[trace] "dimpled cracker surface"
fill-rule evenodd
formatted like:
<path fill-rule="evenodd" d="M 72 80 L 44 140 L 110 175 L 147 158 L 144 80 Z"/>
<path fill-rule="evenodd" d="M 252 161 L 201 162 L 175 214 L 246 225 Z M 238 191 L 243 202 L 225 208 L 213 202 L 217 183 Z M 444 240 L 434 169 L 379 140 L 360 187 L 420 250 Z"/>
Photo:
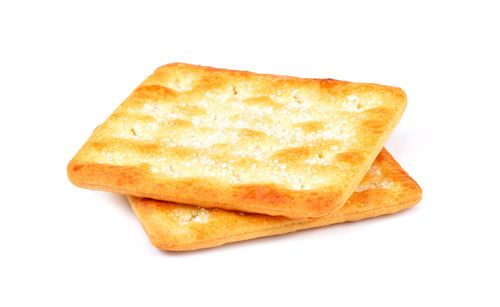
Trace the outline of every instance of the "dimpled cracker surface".
<path fill-rule="evenodd" d="M 232 242 L 273 235 L 349 221 L 353 221 L 376 216 L 393 213 L 408 208 L 420 201 L 422 194 L 420 187 L 408 175 L 390 155 L 387 151 L 382 150 L 356 190 L 340 210 L 329 216 L 314 220 L 304 219 L 291 219 L 284 217 L 255 214 L 247 214 L 214 208 L 207 209 L 195 206 L 185 205 L 129 196 L 129 200 L 139 220 L 153 245 L 163 250 L 189 250 L 212 247 Z"/>
<path fill-rule="evenodd" d="M 68 165 L 68 176 L 76 186 L 195 205 L 299 218 L 324 216 L 338 209 L 351 194 L 373 161 L 399 120 L 406 105 L 406 97 L 402 89 L 379 85 L 346 82 L 328 79 L 306 79 L 283 76 L 268 75 L 175 63 L 160 67 L 138 87 L 92 135 Z"/>

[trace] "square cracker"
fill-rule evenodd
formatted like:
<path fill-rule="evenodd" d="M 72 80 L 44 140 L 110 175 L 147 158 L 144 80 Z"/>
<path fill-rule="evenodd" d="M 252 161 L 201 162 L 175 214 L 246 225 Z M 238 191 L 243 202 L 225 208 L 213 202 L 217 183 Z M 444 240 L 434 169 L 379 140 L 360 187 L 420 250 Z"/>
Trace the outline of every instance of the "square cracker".
<path fill-rule="evenodd" d="M 381 215 L 394 213 L 412 206 L 422 199 L 422 191 L 418 185 L 400 166 L 384 148 L 379 155 L 356 190 L 340 210 L 329 216 L 314 220 L 304 219 L 291 219 L 284 217 L 255 214 L 246 214 L 214 208 L 207 209 L 195 206 L 178 204 L 150 199 L 129 196 L 128 198 L 136 215 L 146 232 L 152 244 L 160 249 L 169 250 L 191 250 L 212 247 L 232 242 L 267 236 L 282 234 L 299 230 L 323 226 L 348 221 L 353 221 Z"/>
<path fill-rule="evenodd" d="M 68 165 L 68 177 L 75 185 L 86 188 L 202 206 L 299 218 L 316 218 L 330 214 L 344 204 L 368 169 L 399 120 L 406 105 L 406 94 L 399 88 L 326 79 L 309 79 L 261 74 L 174 63 L 159 68 L 138 87 L 91 136 Z"/>

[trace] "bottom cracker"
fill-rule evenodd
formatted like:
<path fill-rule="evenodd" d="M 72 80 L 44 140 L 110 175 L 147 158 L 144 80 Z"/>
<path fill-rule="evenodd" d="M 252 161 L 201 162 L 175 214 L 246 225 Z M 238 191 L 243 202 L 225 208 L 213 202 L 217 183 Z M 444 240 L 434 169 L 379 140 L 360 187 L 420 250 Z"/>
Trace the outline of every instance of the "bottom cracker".
<path fill-rule="evenodd" d="M 127 196 L 133 209 L 153 245 L 160 249 L 167 250 L 190 250 L 213 247 L 232 242 L 287 233 L 299 230 L 317 227 L 394 213 L 412 206 L 421 201 L 422 191 L 418 185 L 401 167 L 387 151 L 383 149 L 367 173 L 354 193 L 340 210 L 329 216 L 314 220 L 302 219 L 292 219 L 284 217 L 245 213 L 212 208 L 205 208 L 150 199 Z"/>

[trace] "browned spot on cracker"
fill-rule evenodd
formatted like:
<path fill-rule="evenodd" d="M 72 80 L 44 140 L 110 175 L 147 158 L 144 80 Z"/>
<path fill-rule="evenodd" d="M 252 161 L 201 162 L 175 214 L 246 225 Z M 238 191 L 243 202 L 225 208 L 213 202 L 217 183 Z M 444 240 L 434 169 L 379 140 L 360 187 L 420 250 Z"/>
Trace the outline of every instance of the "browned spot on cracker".
<path fill-rule="evenodd" d="M 297 147 L 293 148 L 288 148 L 280 150 L 276 152 L 272 155 L 272 158 L 278 159 L 280 161 L 299 161 L 307 158 L 311 155 L 313 151 L 312 148 L 308 147 Z"/>
<path fill-rule="evenodd" d="M 240 137 L 257 138 L 261 137 L 265 137 L 268 135 L 264 133 L 264 132 L 251 129 L 240 129 L 239 131 L 238 129 L 238 134 Z"/>
<path fill-rule="evenodd" d="M 190 121 L 178 119 L 176 119 L 168 121 L 165 123 L 166 127 L 175 128 L 192 128 L 193 126 L 192 122 Z"/>
<path fill-rule="evenodd" d="M 158 100 L 164 100 L 169 97 L 173 97 L 177 96 L 177 92 L 174 90 L 170 88 L 158 85 L 146 85 L 138 88 L 134 91 L 133 96 L 137 98 L 145 99 Z"/>
<path fill-rule="evenodd" d="M 217 74 L 207 77 L 202 77 L 193 84 L 197 91 L 215 91 L 220 90 L 225 87 L 228 81 L 222 76 L 219 76 Z"/>
<path fill-rule="evenodd" d="M 260 96 L 256 97 L 252 97 L 244 99 L 241 101 L 244 103 L 251 106 L 266 107 L 276 108 L 277 109 L 282 107 L 282 105 L 278 103 L 273 100 L 268 96 Z"/>
<path fill-rule="evenodd" d="M 175 111 L 180 113 L 185 116 L 198 116 L 207 114 L 206 110 L 203 108 L 196 106 L 187 105 L 185 106 L 179 106 L 175 108 Z"/>
<path fill-rule="evenodd" d="M 393 112 L 392 113 L 391 109 L 384 107 L 372 107 L 374 108 L 369 108 L 364 110 L 362 114 L 362 116 L 376 116 L 379 118 L 386 118 L 387 116 L 391 116 Z"/>
<path fill-rule="evenodd" d="M 360 125 L 363 127 L 369 130 L 370 132 L 371 133 L 376 135 L 381 134 L 385 132 L 387 128 L 387 125 L 383 122 L 379 120 L 375 119 L 369 119 L 371 120 L 366 120 Z"/>
<path fill-rule="evenodd" d="M 338 161 L 349 163 L 354 165 L 362 163 L 365 159 L 365 157 L 362 153 L 354 151 L 347 151 L 349 152 L 340 153 L 335 156 L 335 159 Z"/>
<path fill-rule="evenodd" d="M 298 128 L 302 130 L 307 133 L 311 133 L 319 131 L 323 129 L 324 127 L 324 123 L 319 121 L 306 121 L 308 122 L 304 122 L 293 124 L 293 127 Z"/>
<path fill-rule="evenodd" d="M 75 172 L 81 169 L 84 165 L 76 165 L 72 168 L 73 170 Z"/>
<path fill-rule="evenodd" d="M 169 154 L 174 155 L 179 158 L 193 157 L 194 156 L 198 153 L 198 150 L 192 148 L 180 146 L 176 146 L 174 147 L 167 147 L 162 150 L 165 154 Z"/>
<path fill-rule="evenodd" d="M 108 122 L 114 123 L 117 122 L 122 122 L 127 124 L 131 123 L 146 122 L 154 122 L 156 121 L 155 117 L 150 115 L 144 114 L 134 114 L 123 112 L 116 112 L 109 116 L 107 120 L 104 124 L 109 124 Z"/>

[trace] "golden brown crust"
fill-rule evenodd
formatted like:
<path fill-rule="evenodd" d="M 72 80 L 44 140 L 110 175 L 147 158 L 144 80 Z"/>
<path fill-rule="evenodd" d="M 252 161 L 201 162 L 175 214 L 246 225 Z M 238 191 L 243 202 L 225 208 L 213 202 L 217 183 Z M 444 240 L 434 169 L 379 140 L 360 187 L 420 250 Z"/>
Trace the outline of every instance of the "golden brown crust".
<path fill-rule="evenodd" d="M 293 218 L 316 218 L 330 214 L 339 208 L 351 194 L 398 122 L 406 104 L 406 97 L 403 91 L 395 87 L 346 82 L 328 79 L 305 79 L 261 74 L 174 63 L 159 68 L 138 87 L 92 135 L 68 165 L 68 177 L 76 186 L 202 206 L 286 216 Z"/>
<path fill-rule="evenodd" d="M 199 207 L 130 196 L 128 198 L 139 220 L 153 245 L 163 250 L 191 250 L 212 247 L 232 242 L 267 236 L 282 234 L 299 230 L 323 226 L 348 221 L 353 221 L 381 215 L 394 213 L 412 206 L 420 201 L 423 193 L 418 185 L 400 166 L 384 148 L 354 193 L 339 211 L 329 216 L 314 220 L 303 219 L 295 220 L 284 217 L 258 214 L 250 214 L 213 208 L 207 209 Z"/>

